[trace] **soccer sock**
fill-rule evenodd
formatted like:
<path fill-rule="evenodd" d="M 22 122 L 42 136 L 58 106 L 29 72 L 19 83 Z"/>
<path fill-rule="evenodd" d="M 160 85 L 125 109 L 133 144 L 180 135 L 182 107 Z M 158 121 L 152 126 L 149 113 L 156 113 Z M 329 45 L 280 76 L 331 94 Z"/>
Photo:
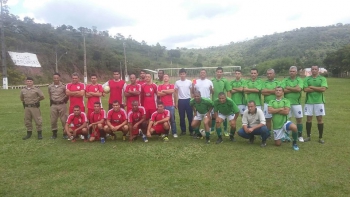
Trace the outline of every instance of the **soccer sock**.
<path fill-rule="evenodd" d="M 92 129 L 94 128 L 90 127 L 89 129 L 89 133 L 91 136 L 92 133 Z"/>
<path fill-rule="evenodd" d="M 99 129 L 100 134 L 100 138 L 101 137 L 105 138 L 105 133 L 103 129 Z"/>
<path fill-rule="evenodd" d="M 297 124 L 298 136 L 299 137 L 303 136 L 302 135 L 303 125 L 301 124 Z"/>
<path fill-rule="evenodd" d="M 206 137 L 210 137 L 210 131 L 207 131 L 206 133 L 205 131 Z"/>
<path fill-rule="evenodd" d="M 231 128 L 230 133 L 230 135 L 234 136 L 235 132 L 236 132 L 236 128 L 231 129 L 233 128 Z"/>
<path fill-rule="evenodd" d="M 293 145 L 296 144 L 297 139 L 298 135 L 298 132 L 292 132 L 293 144 Z"/>
<path fill-rule="evenodd" d="M 165 130 L 165 133 L 164 133 L 167 138 L 169 134 L 169 130 Z"/>
<path fill-rule="evenodd" d="M 306 125 L 307 137 L 310 137 L 311 136 L 311 132 L 312 122 L 306 122 Z"/>
<path fill-rule="evenodd" d="M 224 131 L 227 131 L 227 119 L 225 119 L 223 123 L 224 129 Z"/>
<path fill-rule="evenodd" d="M 194 128 L 195 133 L 198 137 L 199 133 L 200 135 L 199 128 Z"/>
<path fill-rule="evenodd" d="M 211 126 L 211 131 L 214 131 L 214 129 L 216 122 L 215 124 L 215 119 L 212 119 Z"/>
<path fill-rule="evenodd" d="M 216 128 L 217 135 L 220 139 L 221 135 L 221 126 L 220 128 Z"/>
<path fill-rule="evenodd" d="M 323 132 L 324 124 L 322 123 L 320 124 L 318 124 L 319 136 L 320 140 L 323 136 Z"/>

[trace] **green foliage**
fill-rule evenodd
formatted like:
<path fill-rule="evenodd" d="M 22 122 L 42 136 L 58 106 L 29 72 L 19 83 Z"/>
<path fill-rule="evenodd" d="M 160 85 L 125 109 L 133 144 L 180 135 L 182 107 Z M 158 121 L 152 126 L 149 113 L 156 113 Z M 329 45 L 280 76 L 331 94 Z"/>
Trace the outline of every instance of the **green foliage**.
<path fill-rule="evenodd" d="M 325 58 L 323 62 L 326 66 L 326 68 L 334 74 L 339 74 L 343 72 L 347 72 L 350 71 L 350 45 L 347 45 L 342 48 L 334 52 L 328 53 L 326 58 Z"/>
<path fill-rule="evenodd" d="M 280 59 L 275 59 L 263 62 L 257 65 L 257 69 L 258 69 L 260 74 L 262 74 L 266 73 L 267 69 L 272 68 L 274 69 L 276 73 L 288 73 L 290 66 L 297 66 L 299 65 L 295 65 L 293 58 L 278 58 Z"/>

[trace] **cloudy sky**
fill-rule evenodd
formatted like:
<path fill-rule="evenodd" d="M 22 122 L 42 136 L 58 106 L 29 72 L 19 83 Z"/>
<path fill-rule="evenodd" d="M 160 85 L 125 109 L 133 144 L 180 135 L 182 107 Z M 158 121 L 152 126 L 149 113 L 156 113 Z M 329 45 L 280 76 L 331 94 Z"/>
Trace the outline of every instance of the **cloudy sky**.
<path fill-rule="evenodd" d="M 193 0 L 7 0 L 11 13 L 17 15 L 21 18 L 28 16 L 41 23 L 50 23 L 54 26 L 64 25 L 71 25 L 76 28 L 96 26 L 98 30 L 109 30 L 111 36 L 120 33 L 126 37 L 130 35 L 139 42 L 143 40 L 153 46 L 158 42 L 169 49 L 179 47 L 196 48 L 223 45 L 233 42 L 242 41 L 265 35 L 292 30 L 296 28 L 314 26 L 325 26 L 340 23 L 350 23 L 350 0 L 325 0 L 321 1 L 310 0 Z"/>

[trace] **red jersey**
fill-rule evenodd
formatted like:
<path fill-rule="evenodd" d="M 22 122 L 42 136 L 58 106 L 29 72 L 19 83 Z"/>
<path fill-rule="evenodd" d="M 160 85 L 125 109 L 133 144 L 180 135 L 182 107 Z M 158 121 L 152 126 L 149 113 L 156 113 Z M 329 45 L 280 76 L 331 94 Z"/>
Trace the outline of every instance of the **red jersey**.
<path fill-rule="evenodd" d="M 94 85 L 90 84 L 88 86 L 87 84 L 85 91 L 86 93 L 91 92 L 101 92 L 102 94 L 103 90 L 102 85 L 98 84 Z M 92 109 L 94 108 L 94 103 L 96 102 L 100 102 L 101 104 L 101 108 L 102 106 L 101 97 L 95 96 L 91 97 L 88 98 L 87 108 Z"/>
<path fill-rule="evenodd" d="M 126 119 L 127 121 L 127 115 L 125 110 L 121 108 L 119 111 L 115 111 L 112 109 L 108 111 L 107 118 L 113 126 L 115 126 L 119 125 L 125 121 Z"/>
<path fill-rule="evenodd" d="M 144 83 L 145 85 L 145 80 L 139 80 L 139 79 L 135 82 L 138 84 L 142 86 Z"/>
<path fill-rule="evenodd" d="M 70 126 L 71 127 L 77 128 L 81 126 L 83 123 L 88 121 L 85 113 L 83 112 L 81 112 L 79 116 L 75 116 L 74 113 L 72 113 L 69 115 L 67 120 L 66 123 L 68 123 Z"/>
<path fill-rule="evenodd" d="M 158 121 L 159 121 L 167 117 L 170 117 L 170 111 L 165 109 L 164 110 L 162 113 L 160 113 L 157 111 L 153 113 L 151 117 L 151 121 L 155 122 Z"/>
<path fill-rule="evenodd" d="M 70 92 L 85 90 L 85 84 L 79 82 L 77 83 L 70 83 L 66 85 L 66 89 L 72 91 Z M 69 96 L 70 106 L 80 105 L 78 106 L 83 107 L 85 106 L 84 103 L 84 97 L 79 97 Z M 81 110 L 83 110 L 82 108 Z"/>
<path fill-rule="evenodd" d="M 157 85 L 153 83 L 151 84 L 143 84 L 141 87 L 141 100 L 142 106 L 144 106 L 146 110 L 149 109 L 156 109 L 157 93 Z"/>
<path fill-rule="evenodd" d="M 90 123 L 94 123 L 99 121 L 103 119 L 106 119 L 106 114 L 105 110 L 101 109 L 100 112 L 101 113 L 98 113 L 92 112 L 89 117 L 90 122 L 91 121 Z"/>
<path fill-rule="evenodd" d="M 131 123 L 135 123 L 141 120 L 144 115 L 146 115 L 146 111 L 144 107 L 143 106 L 139 106 L 138 109 L 138 111 L 137 112 L 131 111 L 128 113 L 128 122 Z"/>
<path fill-rule="evenodd" d="M 140 95 L 135 95 L 127 97 L 126 98 L 126 102 L 128 110 L 131 110 L 132 106 L 132 102 L 136 100 L 137 101 L 139 102 L 139 106 L 141 104 L 140 101 Z M 131 85 L 133 84 L 127 84 L 125 88 L 125 92 L 132 91 L 137 91 L 141 92 L 141 85 L 139 84 Z"/>
<path fill-rule="evenodd" d="M 174 106 L 174 103 L 173 94 L 168 94 L 164 96 L 159 97 L 161 98 L 160 99 L 164 104 L 164 106 Z M 158 90 L 159 92 L 163 90 L 169 90 L 174 89 L 174 84 L 170 84 L 164 85 L 166 84 L 162 84 L 158 86 Z"/>
<path fill-rule="evenodd" d="M 109 105 L 110 104 L 111 104 L 116 100 L 121 104 L 123 104 L 124 91 L 125 85 L 125 81 L 123 80 L 119 80 L 117 81 L 113 80 L 109 80 L 108 82 L 110 89 Z"/>

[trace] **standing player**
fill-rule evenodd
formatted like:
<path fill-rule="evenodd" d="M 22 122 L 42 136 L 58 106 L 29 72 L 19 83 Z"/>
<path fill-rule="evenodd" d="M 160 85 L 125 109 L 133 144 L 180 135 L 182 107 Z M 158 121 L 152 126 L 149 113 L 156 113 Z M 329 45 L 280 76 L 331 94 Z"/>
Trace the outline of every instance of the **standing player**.
<path fill-rule="evenodd" d="M 242 75 L 241 70 L 236 70 L 234 71 L 235 75 L 235 79 L 233 80 L 229 83 L 230 85 L 231 90 L 229 92 L 231 95 L 231 99 L 235 102 L 238 107 L 240 111 L 240 114 L 243 115 L 247 105 L 247 103 L 244 92 L 244 85 L 245 81 L 246 80 L 242 79 Z"/>
<path fill-rule="evenodd" d="M 239 115 L 239 110 L 236 104 L 229 98 L 227 98 L 225 93 L 224 92 L 220 92 L 218 96 L 220 97 L 214 101 L 214 111 L 216 119 L 216 130 L 218 137 L 216 144 L 222 143 L 223 142 L 221 134 L 221 123 L 227 118 L 230 124 L 230 139 L 233 143 L 235 141 L 234 136 L 236 129 L 236 121 Z"/>
<path fill-rule="evenodd" d="M 139 79 L 137 80 L 137 84 L 143 85 L 145 83 L 145 79 L 146 71 L 145 70 L 141 70 L 140 73 Z"/>
<path fill-rule="evenodd" d="M 127 84 L 124 91 L 125 95 L 127 108 L 127 112 L 130 112 L 132 108 L 132 105 L 133 101 L 138 101 L 139 104 L 140 102 L 140 97 L 141 89 L 141 85 L 136 83 L 136 75 L 134 74 L 130 74 L 130 84 Z"/>
<path fill-rule="evenodd" d="M 68 100 L 68 98 L 66 95 L 66 88 L 64 84 L 60 81 L 60 74 L 56 72 L 53 76 L 53 83 L 48 86 L 48 92 L 50 100 L 50 109 L 51 125 L 52 133 L 53 133 L 51 138 L 56 140 L 57 136 L 58 129 L 57 122 L 58 118 L 60 119 L 62 126 L 63 132 L 63 136 L 65 139 L 67 138 L 64 130 L 66 119 L 67 121 L 67 108 L 66 104 Z"/>
<path fill-rule="evenodd" d="M 125 110 L 121 108 L 120 104 L 118 101 L 114 101 L 112 105 L 112 109 L 108 111 L 107 116 L 107 124 L 104 128 L 104 131 L 112 136 L 113 141 L 114 140 L 116 139 L 116 134 L 115 136 L 114 132 L 121 131 L 123 134 L 123 141 L 127 140 L 126 139 L 126 134 L 128 133 L 127 116 L 126 112 Z"/>
<path fill-rule="evenodd" d="M 72 83 L 67 84 L 66 87 L 66 95 L 69 96 L 70 105 L 69 108 L 69 112 L 70 114 L 74 112 L 73 111 L 74 106 L 78 105 L 80 107 L 80 111 L 85 112 L 84 98 L 85 92 L 85 84 L 79 82 L 79 77 L 78 73 L 73 73 L 72 76 Z"/>
<path fill-rule="evenodd" d="M 223 69 L 222 67 L 218 67 L 216 70 L 216 77 L 211 79 L 214 87 L 214 92 L 212 96 L 212 100 L 214 103 L 217 98 L 218 100 L 218 96 L 220 92 L 224 92 L 225 93 L 231 90 L 229 83 L 227 79 L 223 77 Z M 227 131 L 227 120 L 224 120 L 224 134 L 225 136 L 229 136 L 228 132 Z M 211 131 L 214 131 L 214 127 L 216 123 L 215 118 L 216 120 L 215 113 L 212 119 Z"/>
<path fill-rule="evenodd" d="M 67 133 L 68 137 L 68 140 L 70 140 L 73 142 L 75 142 L 78 135 L 83 135 L 84 137 L 84 142 L 86 142 L 88 141 L 87 137 L 88 133 L 87 128 L 87 122 L 88 122 L 86 114 L 83 112 L 81 112 L 80 107 L 79 105 L 75 105 L 74 107 L 73 105 L 73 113 L 70 114 L 66 122 L 65 129 Z"/>
<path fill-rule="evenodd" d="M 290 101 L 287 99 L 283 97 L 284 93 L 283 88 L 279 86 L 275 88 L 275 92 L 276 98 L 275 100 L 270 100 L 269 104 L 268 105 L 268 113 L 272 114 L 272 118 L 274 137 L 276 147 L 281 145 L 281 140 L 284 136 L 284 133 L 292 131 L 293 143 L 293 149 L 297 151 L 299 148 L 297 144 L 297 137 L 298 135 L 297 130 L 297 126 L 290 121 L 288 120 L 288 116 L 290 109 Z"/>
<path fill-rule="evenodd" d="M 119 71 L 115 70 L 114 72 L 113 70 L 113 79 L 112 79 L 108 81 L 104 84 L 101 86 L 108 86 L 110 87 L 109 106 L 109 110 L 113 108 L 112 107 L 114 101 L 118 101 L 118 102 L 123 109 L 124 107 L 123 101 L 124 95 L 124 90 L 126 85 L 124 80 L 121 79 L 121 76 Z"/>
<path fill-rule="evenodd" d="M 260 79 L 258 79 L 258 71 L 255 67 L 250 70 L 251 78 L 246 80 L 244 86 L 244 92 L 247 96 L 247 100 L 252 100 L 256 103 L 256 107 L 260 109 L 262 109 L 261 104 L 261 96 L 260 92 L 262 88 L 262 83 Z"/>
<path fill-rule="evenodd" d="M 169 122 L 170 116 L 170 112 L 164 108 L 164 104 L 162 102 L 158 102 L 157 105 L 157 109 L 152 115 L 148 125 L 147 132 L 147 137 L 151 137 L 152 134 L 155 133 L 159 135 L 164 134 L 163 140 L 166 142 L 169 141 L 168 136 L 170 127 Z"/>
<path fill-rule="evenodd" d="M 281 85 L 284 89 L 285 97 L 286 98 L 290 101 L 291 105 L 289 116 L 290 117 L 294 116 L 296 118 L 298 133 L 298 138 L 300 142 L 304 142 L 304 140 L 302 136 L 303 125 L 302 124 L 303 113 L 302 106 L 300 100 L 302 92 L 303 86 L 303 80 L 299 77 L 297 75 L 297 67 L 295 66 L 291 66 L 289 70 L 289 77 L 284 79 L 281 84 Z"/>
<path fill-rule="evenodd" d="M 163 79 L 164 83 L 158 86 L 158 89 L 157 94 L 160 98 L 160 101 L 162 101 L 166 110 L 169 110 L 170 114 L 170 121 L 172 133 L 173 137 L 176 138 L 178 137 L 176 128 L 175 115 L 174 98 L 173 98 L 175 90 L 174 88 L 174 84 L 170 84 L 169 81 L 169 76 L 166 74 L 164 74 Z"/>
<path fill-rule="evenodd" d="M 91 84 L 87 85 L 85 91 L 85 97 L 88 98 L 87 106 L 88 110 L 88 118 L 90 118 L 91 113 L 94 112 L 94 108 L 95 102 L 97 102 L 101 103 L 101 97 L 103 93 L 103 90 L 102 85 L 98 84 L 97 81 L 97 76 L 96 74 L 92 74 L 90 78 L 91 80 Z M 91 131 L 88 132 L 91 134 Z M 90 122 L 90 119 L 89 120 Z"/>
<path fill-rule="evenodd" d="M 158 74 L 158 79 L 154 80 L 154 83 L 158 86 L 162 84 L 163 84 L 164 78 L 164 70 L 159 70 L 157 74 Z"/>
<path fill-rule="evenodd" d="M 156 103 L 157 99 L 157 85 L 153 83 L 152 84 L 151 76 L 150 74 L 146 74 L 145 79 L 146 83 L 141 86 L 141 105 L 144 106 L 144 107 L 146 111 L 146 118 L 148 121 L 151 117 L 152 113 L 156 111 L 157 107 Z"/>
<path fill-rule="evenodd" d="M 186 130 L 185 113 L 187 116 L 189 127 L 190 136 L 194 135 L 193 134 L 193 130 L 191 126 L 191 124 L 193 117 L 193 112 L 191 107 L 190 104 L 191 95 L 192 83 L 190 80 L 186 79 L 186 71 L 183 67 L 179 70 L 180 80 L 175 81 L 175 87 L 174 85 L 175 91 L 175 101 L 177 101 L 175 104 L 175 108 L 179 109 L 178 110 L 179 115 L 180 119 L 181 135 L 186 135 Z"/>
<path fill-rule="evenodd" d="M 141 129 L 143 136 L 144 141 L 147 142 L 148 142 L 148 140 L 146 136 L 147 129 L 146 112 L 145 108 L 144 107 L 139 105 L 139 102 L 135 100 L 135 101 L 132 102 L 132 108 L 130 112 L 128 114 L 128 125 L 130 136 L 129 135 L 130 141 L 132 141 L 137 138 L 137 137 L 139 134 L 139 130 Z"/>
<path fill-rule="evenodd" d="M 214 92 L 213 86 L 213 82 L 210 80 L 206 78 L 206 74 L 207 74 L 205 69 L 202 69 L 200 72 L 200 79 L 198 79 L 194 80 L 194 82 L 192 86 L 192 92 L 194 92 L 196 90 L 200 92 L 202 97 L 205 98 L 211 99 L 211 96 Z"/>
<path fill-rule="evenodd" d="M 311 69 L 312 75 L 304 79 L 304 90 L 306 93 L 305 109 L 304 110 L 307 117 L 306 127 L 307 133 L 307 137 L 304 141 L 306 142 L 311 140 L 311 136 L 312 118 L 315 114 L 317 121 L 318 125 L 319 137 L 319 143 L 324 144 L 324 140 L 322 139 L 323 135 L 323 130 L 324 126 L 323 121 L 323 116 L 325 116 L 325 101 L 324 97 L 323 92 L 325 92 L 328 87 L 327 81 L 325 77 L 319 75 L 319 70 L 318 66 L 312 66 Z"/>
<path fill-rule="evenodd" d="M 40 106 L 40 101 L 44 99 L 44 97 L 43 93 L 40 89 L 35 87 L 33 84 L 33 78 L 29 77 L 27 77 L 26 82 L 27 87 L 23 88 L 20 93 L 20 98 L 23 104 L 24 110 L 24 120 L 27 131 L 27 135 L 21 139 L 25 140 L 30 138 L 32 134 L 32 120 L 34 119 L 35 122 L 38 135 L 38 139 L 41 140 L 42 138 L 42 121 L 41 112 L 39 108 Z"/>
<path fill-rule="evenodd" d="M 210 130 L 211 112 L 213 109 L 213 102 L 209 99 L 211 98 L 202 98 L 201 96 L 201 92 L 196 90 L 194 92 L 194 99 L 191 99 L 190 104 L 193 109 L 194 115 L 193 121 L 192 121 L 191 125 L 195 132 L 196 136 L 197 137 L 201 136 L 201 132 L 200 134 L 199 129 L 202 119 L 203 121 L 205 130 L 206 138 L 206 143 L 209 144 L 210 142 Z"/>
<path fill-rule="evenodd" d="M 105 110 L 101 109 L 101 103 L 99 102 L 95 102 L 94 105 L 94 111 L 90 114 L 89 115 L 89 126 L 88 124 L 89 131 L 91 127 L 92 132 L 89 139 L 90 142 L 101 140 L 101 143 L 105 143 L 105 134 L 104 129 L 106 118 L 106 114 Z"/>

